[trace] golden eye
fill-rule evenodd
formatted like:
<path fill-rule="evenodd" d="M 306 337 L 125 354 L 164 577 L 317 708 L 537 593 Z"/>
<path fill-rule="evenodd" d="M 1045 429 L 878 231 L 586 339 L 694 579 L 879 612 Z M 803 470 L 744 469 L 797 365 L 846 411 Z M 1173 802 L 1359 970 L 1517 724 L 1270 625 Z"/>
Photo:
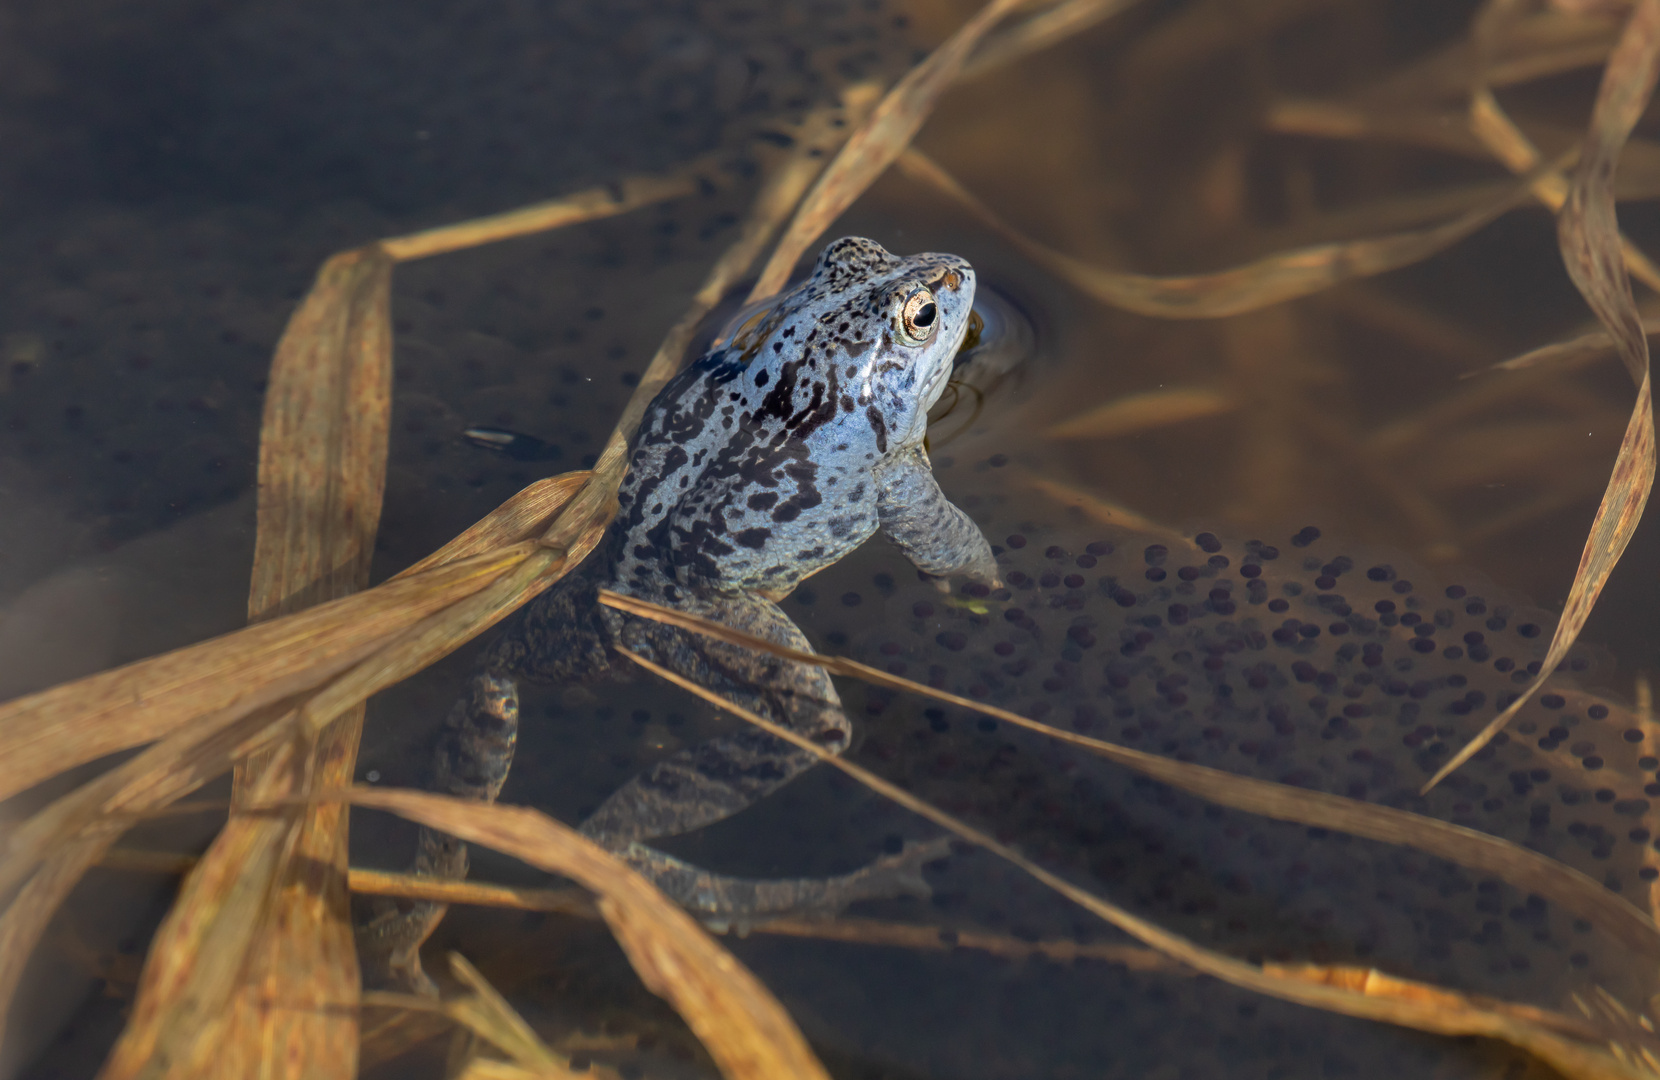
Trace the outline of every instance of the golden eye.
<path fill-rule="evenodd" d="M 933 291 L 920 286 L 907 296 L 901 308 L 898 323 L 899 336 L 904 343 L 910 345 L 919 345 L 927 341 L 933 334 L 938 321 L 938 309 Z"/>

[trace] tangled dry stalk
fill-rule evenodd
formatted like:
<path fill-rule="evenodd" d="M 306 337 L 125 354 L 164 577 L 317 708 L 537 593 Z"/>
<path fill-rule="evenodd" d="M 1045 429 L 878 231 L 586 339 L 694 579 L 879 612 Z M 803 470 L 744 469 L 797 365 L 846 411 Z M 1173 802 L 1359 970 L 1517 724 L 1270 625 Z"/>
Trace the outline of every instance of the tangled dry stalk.
<path fill-rule="evenodd" d="M 429 558 L 374 589 L 366 586 L 385 479 L 392 356 L 390 285 L 396 263 L 623 212 L 719 182 L 702 163 L 486 219 L 379 242 L 329 259 L 286 329 L 273 362 L 262 433 L 258 543 L 246 630 L 0 706 L 0 794 L 13 795 L 71 767 L 126 748 L 146 749 L 28 819 L 10 838 L 0 873 L 0 1009 L 16 994 L 23 966 L 64 897 L 130 825 L 235 768 L 235 805 L 225 830 L 193 868 L 150 949 L 130 1022 L 102 1072 L 104 1078 L 225 1075 L 352 1077 L 359 1066 L 359 1005 L 413 1006 L 360 995 L 347 901 L 350 888 L 497 903 L 585 907 L 573 900 L 351 872 L 346 845 L 346 804 L 377 807 L 514 855 L 583 884 L 648 987 L 672 1001 L 727 1077 L 826 1076 L 781 1004 L 708 934 L 625 867 L 545 815 L 410 792 L 350 789 L 364 700 L 467 642 L 559 579 L 593 550 L 612 517 L 630 438 L 652 396 L 679 367 L 698 323 L 741 281 L 783 228 L 750 299 L 775 293 L 820 234 L 890 166 L 952 200 L 1086 296 L 1133 311 L 1189 320 L 1250 312 L 1429 257 L 1529 199 L 1557 210 L 1563 257 L 1606 333 L 1530 355 L 1527 364 L 1554 364 L 1612 342 L 1639 391 L 1537 690 L 1572 644 L 1636 527 L 1652 485 L 1655 462 L 1647 341 L 1628 278 L 1660 285 L 1660 275 L 1617 228 L 1615 168 L 1660 72 L 1660 0 L 1636 0 L 1616 34 L 1598 13 L 1559 3 L 1542 15 L 1516 0 L 1492 0 L 1478 21 L 1468 123 L 1458 130 L 1393 118 L 1393 137 L 1452 140 L 1465 152 L 1490 154 L 1518 175 L 1514 184 L 1471 193 L 1442 223 L 1361 240 L 1295 248 L 1220 273 L 1160 278 L 1093 266 L 1027 238 L 909 143 L 949 85 L 992 64 L 1010 62 L 1128 6 L 1123 0 L 993 0 L 887 93 L 852 86 L 839 107 L 814 113 L 780 154 L 742 232 L 658 350 L 593 469 L 538 482 Z M 1610 1040 L 1606 1025 L 1350 969 L 1253 965 L 1192 944 L 1054 876 L 998 842 L 804 741 L 830 763 L 969 841 L 993 851 L 1155 950 L 1113 952 L 1119 962 L 1186 966 L 1285 1000 L 1438 1033 L 1487 1035 L 1527 1049 L 1569 1076 L 1627 1077 L 1660 1073 L 1643 1039 Z M 1186 766 L 957 699 L 1232 807 L 1415 847 L 1503 877 L 1586 915 L 1650 958 L 1660 951 L 1654 919 L 1564 866 L 1504 841 L 1410 814 Z M 1489 86 L 1606 58 L 1602 87 L 1584 140 L 1548 161 L 1504 115 Z M 507 1058 L 474 1057 L 463 1076 L 567 1076 L 569 1059 L 545 1046 L 471 967 L 458 959 L 455 974 L 469 991 L 443 1008 Z M 1230 408 L 1225 394 L 1182 389 L 1089 410 L 1054 433 L 1083 438 Z M 1353 138 L 1377 135 L 1382 119 L 1305 105 L 1278 109 L 1274 123 Z M 939 692 L 836 658 L 805 656 L 837 673 L 939 698 Z M 1435 777 L 1453 771 L 1513 716 L 1525 694 Z M 614 597 L 642 617 L 696 621 Z M 905 937 L 871 926 L 861 940 Z"/>

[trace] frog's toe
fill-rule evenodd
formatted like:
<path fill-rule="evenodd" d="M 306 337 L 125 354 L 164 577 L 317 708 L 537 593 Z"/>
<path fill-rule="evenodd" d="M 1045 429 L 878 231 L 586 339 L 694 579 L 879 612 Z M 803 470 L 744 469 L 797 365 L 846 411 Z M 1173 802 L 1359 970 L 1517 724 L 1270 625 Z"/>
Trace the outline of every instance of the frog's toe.
<path fill-rule="evenodd" d="M 931 840 L 907 842 L 899 852 L 885 856 L 868 865 L 863 871 L 868 889 L 867 898 L 880 899 L 910 896 L 925 900 L 933 897 L 932 889 L 921 873 L 927 864 L 951 855 L 951 837 L 940 837 Z"/>

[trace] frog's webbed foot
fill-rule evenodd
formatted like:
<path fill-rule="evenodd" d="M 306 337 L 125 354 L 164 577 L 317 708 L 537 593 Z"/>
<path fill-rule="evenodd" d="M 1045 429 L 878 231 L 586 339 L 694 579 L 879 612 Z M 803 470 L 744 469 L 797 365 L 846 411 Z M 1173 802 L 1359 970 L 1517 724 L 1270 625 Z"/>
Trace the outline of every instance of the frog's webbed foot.
<path fill-rule="evenodd" d="M 899 852 L 884 856 L 847 874 L 818 878 L 762 879 L 718 875 L 635 841 L 615 853 L 679 904 L 698 915 L 715 930 L 736 927 L 740 932 L 757 923 L 784 917 L 832 917 L 854 902 L 910 896 L 925 900 L 933 894 L 921 871 L 925 865 L 950 855 L 949 837 L 908 842 Z"/>
<path fill-rule="evenodd" d="M 935 479 L 925 452 L 919 447 L 882 467 L 876 474 L 880 528 L 904 553 L 910 561 L 942 591 L 950 591 L 949 576 L 960 575 L 992 588 L 1002 587 L 994 557 L 985 537 L 970 517 L 946 498 Z"/>

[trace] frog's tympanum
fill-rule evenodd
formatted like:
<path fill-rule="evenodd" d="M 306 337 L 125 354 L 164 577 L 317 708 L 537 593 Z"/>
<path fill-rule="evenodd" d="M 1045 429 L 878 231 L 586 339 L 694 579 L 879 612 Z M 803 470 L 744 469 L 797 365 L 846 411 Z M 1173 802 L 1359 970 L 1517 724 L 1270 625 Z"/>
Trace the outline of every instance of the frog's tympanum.
<path fill-rule="evenodd" d="M 835 751 L 847 747 L 851 726 L 824 671 L 619 613 L 596 602 L 603 587 L 697 614 L 796 649 L 812 646 L 775 602 L 880 530 L 927 576 L 997 584 L 992 551 L 974 522 L 940 492 L 923 445 L 929 408 L 940 398 L 970 320 L 976 276 L 965 260 L 940 253 L 897 258 L 869 239 L 843 238 L 826 247 L 809 278 L 748 321 L 668 384 L 649 407 L 634 444 L 616 522 L 595 559 L 534 602 L 491 647 L 441 730 L 433 786 L 460 796 L 493 800 L 506 778 L 516 744 L 519 679 L 569 686 L 631 674 L 635 667 L 611 648 L 619 644 Z M 919 865 L 944 853 L 939 844 L 919 844 L 837 878 L 760 881 L 711 874 L 643 845 L 650 838 L 680 834 L 726 818 L 790 781 L 813 763 L 815 757 L 763 732 L 742 730 L 675 754 L 624 784 L 580 826 L 586 835 L 617 853 L 683 904 L 718 921 L 840 907 L 856 899 L 926 892 Z M 382 906 L 360 933 L 371 975 L 421 985 L 417 948 L 442 911 L 424 903 L 409 913 Z M 459 840 L 428 831 L 420 838 L 417 873 L 464 876 L 467 852 Z"/>

